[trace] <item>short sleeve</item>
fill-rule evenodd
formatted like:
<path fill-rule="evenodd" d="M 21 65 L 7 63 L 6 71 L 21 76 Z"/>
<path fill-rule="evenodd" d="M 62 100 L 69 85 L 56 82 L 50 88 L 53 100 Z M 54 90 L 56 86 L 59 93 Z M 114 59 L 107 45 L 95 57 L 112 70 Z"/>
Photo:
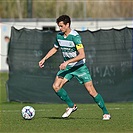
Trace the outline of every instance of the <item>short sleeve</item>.
<path fill-rule="evenodd" d="M 80 35 L 75 35 L 77 36 L 74 36 L 73 40 L 76 45 L 78 44 L 82 44 L 81 38 Z"/>
<path fill-rule="evenodd" d="M 56 36 L 56 39 L 54 43 L 54 47 L 57 48 L 59 48 L 59 44 Z"/>
<path fill-rule="evenodd" d="M 76 35 L 75 37 L 74 35 L 74 42 L 76 45 L 77 50 L 83 48 L 83 46 L 80 35 Z"/>

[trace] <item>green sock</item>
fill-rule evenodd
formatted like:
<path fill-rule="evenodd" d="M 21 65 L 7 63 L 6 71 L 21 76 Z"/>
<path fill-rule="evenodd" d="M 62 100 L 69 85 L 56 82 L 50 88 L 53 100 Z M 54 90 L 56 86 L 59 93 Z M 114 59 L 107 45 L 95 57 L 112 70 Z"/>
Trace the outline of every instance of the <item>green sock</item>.
<path fill-rule="evenodd" d="M 68 106 L 68 107 L 72 108 L 74 105 L 74 104 L 71 100 L 67 94 L 67 93 L 62 87 L 61 89 L 56 92 L 56 93 L 60 98 L 62 100 L 66 102 Z"/>
<path fill-rule="evenodd" d="M 97 96 L 93 98 L 94 100 L 102 110 L 103 112 L 103 114 L 109 114 L 109 113 L 106 108 L 104 102 L 104 101 L 101 95 L 99 93 Z"/>

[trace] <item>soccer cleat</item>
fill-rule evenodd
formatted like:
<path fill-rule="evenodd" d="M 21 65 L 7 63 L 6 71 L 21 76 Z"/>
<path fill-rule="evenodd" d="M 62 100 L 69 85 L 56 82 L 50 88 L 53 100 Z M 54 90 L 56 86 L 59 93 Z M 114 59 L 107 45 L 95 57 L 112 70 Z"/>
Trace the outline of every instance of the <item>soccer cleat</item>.
<path fill-rule="evenodd" d="M 62 118 L 66 118 L 69 117 L 71 113 L 76 111 L 77 110 L 77 106 L 76 105 L 72 108 L 69 108 L 69 106 L 66 110 L 66 111 L 62 116 Z"/>
<path fill-rule="evenodd" d="M 111 115 L 109 114 L 104 114 L 103 116 L 103 120 L 110 120 L 111 119 Z"/>

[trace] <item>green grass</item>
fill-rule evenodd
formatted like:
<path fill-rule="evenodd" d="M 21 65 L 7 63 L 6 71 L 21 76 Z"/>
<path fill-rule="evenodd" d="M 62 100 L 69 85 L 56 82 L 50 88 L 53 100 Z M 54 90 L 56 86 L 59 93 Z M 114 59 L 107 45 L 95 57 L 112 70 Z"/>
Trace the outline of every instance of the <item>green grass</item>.
<path fill-rule="evenodd" d="M 74 113 L 67 119 L 62 119 L 61 116 L 64 111 L 65 111 L 66 105 L 64 104 L 38 104 L 24 103 L 12 102 L 10 103 L 6 102 L 6 96 L 5 85 L 6 81 L 8 78 L 8 74 L 6 73 L 1 73 L 0 78 L 1 81 L 0 86 L 1 97 L 0 108 L 0 132 L 25 133 L 46 133 L 50 132 L 57 133 L 84 133 L 82 132 L 91 133 L 132 133 L 133 131 L 133 108 L 132 103 L 107 103 L 106 105 L 108 109 L 112 116 L 112 119 L 109 121 L 102 121 L 102 112 L 98 107 L 96 104 L 78 104 L 78 110 Z M 34 107 L 36 111 L 36 113 L 35 117 L 31 120 L 24 120 L 21 116 L 21 110 L 24 105 L 30 105 Z"/>

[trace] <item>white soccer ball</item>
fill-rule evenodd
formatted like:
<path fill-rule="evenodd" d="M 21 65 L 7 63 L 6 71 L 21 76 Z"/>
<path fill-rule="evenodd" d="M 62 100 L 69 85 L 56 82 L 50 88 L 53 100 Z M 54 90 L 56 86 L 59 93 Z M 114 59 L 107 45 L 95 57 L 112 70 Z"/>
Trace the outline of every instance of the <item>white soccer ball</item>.
<path fill-rule="evenodd" d="M 22 117 L 27 120 L 31 120 L 35 115 L 35 109 L 33 107 L 29 106 L 26 106 L 22 108 Z"/>

